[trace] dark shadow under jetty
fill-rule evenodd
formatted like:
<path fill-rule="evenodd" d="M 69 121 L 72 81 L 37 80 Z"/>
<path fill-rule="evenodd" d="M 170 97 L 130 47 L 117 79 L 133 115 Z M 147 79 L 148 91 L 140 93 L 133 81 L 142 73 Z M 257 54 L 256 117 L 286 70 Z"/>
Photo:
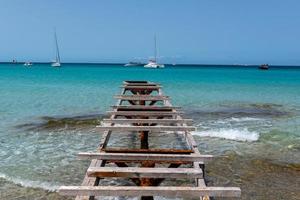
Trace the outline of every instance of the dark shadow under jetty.
<path fill-rule="evenodd" d="M 15 128 L 27 130 L 25 131 L 43 131 L 61 129 L 70 129 L 89 128 L 93 128 L 97 125 L 99 125 L 104 115 L 102 114 L 90 114 L 86 115 L 66 116 L 64 116 L 53 117 L 47 116 L 41 117 L 35 122 L 16 125 Z"/>

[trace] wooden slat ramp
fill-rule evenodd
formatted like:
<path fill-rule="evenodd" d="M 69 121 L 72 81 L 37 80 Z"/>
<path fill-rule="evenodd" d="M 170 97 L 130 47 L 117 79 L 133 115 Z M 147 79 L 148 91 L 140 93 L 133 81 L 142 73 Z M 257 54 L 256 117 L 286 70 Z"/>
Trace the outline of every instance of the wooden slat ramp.
<path fill-rule="evenodd" d="M 201 200 L 207 200 L 211 197 L 240 197 L 241 193 L 240 188 L 234 187 L 210 187 L 206 186 L 204 168 L 205 164 L 214 157 L 211 155 L 207 155 L 201 154 L 195 141 L 190 132 L 195 130 L 195 127 L 191 126 L 192 120 L 183 118 L 180 111 L 170 103 L 169 97 L 163 95 L 161 87 L 159 84 L 146 81 L 123 81 L 121 94 L 116 96 L 117 104 L 112 106 L 113 110 L 108 112 L 111 117 L 103 120 L 101 126 L 97 126 L 98 130 L 103 132 L 97 152 L 81 152 L 78 154 L 79 158 L 91 160 L 91 163 L 87 171 L 81 186 L 63 186 L 59 188 L 60 195 L 76 196 L 76 200 L 89 200 L 104 196 L 118 196 L 139 197 L 143 200 L 153 200 L 153 195 L 177 198 L 180 197 L 192 198 L 197 197 Z M 188 148 L 183 149 L 165 148 L 150 148 L 149 142 L 148 138 L 149 134 L 161 134 L 174 134 L 182 138 Z M 137 149 L 128 147 L 124 148 L 109 147 L 108 144 L 111 134 L 122 134 L 126 132 L 134 134 L 139 134 L 140 142 L 140 148 Z M 100 186 L 100 179 L 106 178 L 126 178 L 131 181 L 137 186 Z M 185 179 L 194 180 L 194 186 L 159 186 L 166 179 Z M 112 162 L 115 166 L 111 166 Z"/>

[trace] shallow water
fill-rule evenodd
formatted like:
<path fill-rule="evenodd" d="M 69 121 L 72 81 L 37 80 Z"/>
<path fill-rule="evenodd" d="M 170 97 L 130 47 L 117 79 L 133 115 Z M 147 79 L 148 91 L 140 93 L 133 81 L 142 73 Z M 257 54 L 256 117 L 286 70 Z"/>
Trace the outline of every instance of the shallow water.
<path fill-rule="evenodd" d="M 299 167 L 300 159 L 300 68 L 286 69 L 282 68 L 260 71 L 255 68 L 219 67 L 193 67 L 185 66 L 169 67 L 159 70 L 152 70 L 135 67 L 127 68 L 122 66 L 66 65 L 58 70 L 45 65 L 35 65 L 31 68 L 25 68 L 21 65 L 2 65 L 0 67 L 0 177 L 2 188 L 10 188 L 1 193 L 7 199 L 27 197 L 31 199 L 41 197 L 48 199 L 59 199 L 56 193 L 48 193 L 43 190 L 53 191 L 60 185 L 80 184 L 89 162 L 76 160 L 76 152 L 96 150 L 101 135 L 95 131 L 95 124 L 99 123 L 104 114 L 115 101 L 112 96 L 119 93 L 121 81 L 131 79 L 149 80 L 162 83 L 165 94 L 170 95 L 174 105 L 182 106 L 188 118 L 193 118 L 198 129 L 193 133 L 200 146 L 200 151 L 222 156 L 229 155 L 231 159 L 218 160 L 207 166 L 210 185 L 238 185 L 244 190 L 242 199 L 270 199 L 262 194 L 270 194 L 273 199 L 280 199 L 285 195 L 289 195 L 290 199 L 296 199 L 299 182 Z M 133 135 L 124 135 L 111 140 L 113 145 L 136 145 Z M 170 137 L 160 141 L 162 145 L 182 146 L 182 142 Z M 256 165 L 261 165 L 257 173 L 253 171 Z M 279 193 L 269 193 L 269 188 L 273 188 Z M 219 168 L 230 170 L 223 175 Z M 158 141 L 153 134 L 151 141 Z M 269 169 L 267 174 L 259 173 Z M 251 181 L 247 179 L 251 175 Z"/>

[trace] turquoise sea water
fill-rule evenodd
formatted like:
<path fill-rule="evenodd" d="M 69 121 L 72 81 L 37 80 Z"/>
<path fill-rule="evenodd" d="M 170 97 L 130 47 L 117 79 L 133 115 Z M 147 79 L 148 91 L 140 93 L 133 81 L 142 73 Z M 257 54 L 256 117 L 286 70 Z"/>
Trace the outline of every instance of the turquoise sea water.
<path fill-rule="evenodd" d="M 224 67 L 213 66 L 205 67 L 181 66 L 168 66 L 164 69 L 145 69 L 141 67 L 124 67 L 120 65 L 102 65 L 66 64 L 61 68 L 53 68 L 45 64 L 36 64 L 29 68 L 19 65 L 0 64 L 0 177 L 8 181 L 28 187 L 36 187 L 54 191 L 59 185 L 68 184 L 75 184 L 79 186 L 88 163 L 77 160 L 75 154 L 81 151 L 96 150 L 100 135 L 92 127 L 75 128 L 61 127 L 52 129 L 26 128 L 26 124 L 33 127 L 51 117 L 55 118 L 104 114 L 115 101 L 112 96 L 120 92 L 120 86 L 123 80 L 148 80 L 161 83 L 165 94 L 171 96 L 173 105 L 182 106 L 187 116 L 193 118 L 198 129 L 194 134 L 201 147 L 201 151 L 222 155 L 232 152 L 242 157 L 250 157 L 260 159 L 267 159 L 274 163 L 299 165 L 300 158 L 300 68 L 272 68 L 267 71 L 262 71 L 255 68 L 230 66 Z"/>

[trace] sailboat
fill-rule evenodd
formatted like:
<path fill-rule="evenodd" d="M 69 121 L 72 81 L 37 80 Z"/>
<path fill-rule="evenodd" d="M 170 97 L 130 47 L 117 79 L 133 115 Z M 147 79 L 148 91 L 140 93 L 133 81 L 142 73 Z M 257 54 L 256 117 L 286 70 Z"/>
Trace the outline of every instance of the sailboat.
<path fill-rule="evenodd" d="M 26 62 L 25 61 L 24 66 L 28 67 L 32 66 L 32 64 L 29 60 L 28 62 Z"/>
<path fill-rule="evenodd" d="M 164 68 L 164 65 L 162 64 L 158 64 L 157 61 L 157 45 L 156 36 L 154 36 L 154 59 L 150 59 L 148 63 L 149 64 L 144 65 L 145 68 Z"/>
<path fill-rule="evenodd" d="M 57 38 L 56 31 L 54 33 L 55 44 L 56 50 L 56 56 L 55 61 L 50 65 L 53 67 L 61 67 L 60 58 L 60 56 L 59 51 Z"/>

